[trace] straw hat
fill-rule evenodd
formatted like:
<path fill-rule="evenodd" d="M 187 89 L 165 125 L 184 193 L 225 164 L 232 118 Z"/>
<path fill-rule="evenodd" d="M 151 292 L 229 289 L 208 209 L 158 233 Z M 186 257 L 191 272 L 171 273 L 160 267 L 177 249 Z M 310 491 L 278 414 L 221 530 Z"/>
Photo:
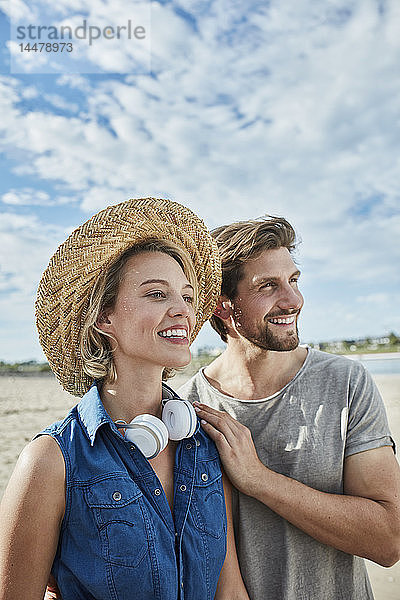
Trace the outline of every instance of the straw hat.
<path fill-rule="evenodd" d="M 129 200 L 102 210 L 74 231 L 56 251 L 42 277 L 38 289 L 36 304 L 36 319 L 40 342 L 51 367 L 64 389 L 77 396 L 82 396 L 90 387 L 93 381 L 84 371 L 80 350 L 80 334 L 91 291 L 99 276 L 106 271 L 111 263 L 129 247 L 150 238 L 173 241 L 188 252 L 192 260 L 198 280 L 199 292 L 196 324 L 191 336 L 192 343 L 203 324 L 211 315 L 220 294 L 221 268 L 217 246 L 201 219 L 188 209 L 178 203 L 162 199 L 146 198 Z"/>

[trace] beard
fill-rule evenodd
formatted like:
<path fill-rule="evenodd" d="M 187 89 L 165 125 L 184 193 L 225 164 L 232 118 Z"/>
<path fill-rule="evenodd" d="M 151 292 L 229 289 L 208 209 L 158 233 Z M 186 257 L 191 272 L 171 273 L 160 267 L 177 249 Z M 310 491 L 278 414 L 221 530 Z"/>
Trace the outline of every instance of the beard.
<path fill-rule="evenodd" d="M 296 325 L 295 330 L 279 336 L 270 331 L 268 324 L 267 325 L 264 334 L 264 339 L 262 347 L 267 350 L 277 351 L 280 352 L 289 351 L 293 350 L 298 347 L 299 343 L 299 338 L 297 324 Z"/>
<path fill-rule="evenodd" d="M 264 327 L 260 328 L 256 331 L 251 332 L 244 329 L 242 325 L 240 328 L 240 335 L 259 348 L 270 351 L 283 352 L 291 351 L 297 348 L 299 344 L 299 337 L 297 323 L 297 318 L 293 329 L 279 334 L 273 331 L 274 326 L 265 321 Z"/>

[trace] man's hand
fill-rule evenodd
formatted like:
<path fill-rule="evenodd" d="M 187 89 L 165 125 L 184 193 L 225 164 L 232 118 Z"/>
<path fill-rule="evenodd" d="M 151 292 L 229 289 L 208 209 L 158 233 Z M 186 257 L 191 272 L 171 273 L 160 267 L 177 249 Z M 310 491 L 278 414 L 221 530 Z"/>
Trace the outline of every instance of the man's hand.
<path fill-rule="evenodd" d="M 392 566 L 400 557 L 400 470 L 391 446 L 381 447 L 358 453 L 345 459 L 344 476 L 344 494 L 327 493 L 307 486 L 301 482 L 271 470 L 262 464 L 257 455 L 249 430 L 226 413 L 215 410 L 203 404 L 194 403 L 194 407 L 202 421 L 203 428 L 215 442 L 226 472 L 231 481 L 240 491 L 257 499 L 279 515 L 318 541 L 347 553 L 361 556 L 384 566 Z"/>
<path fill-rule="evenodd" d="M 253 496 L 266 468 L 259 459 L 249 429 L 240 423 L 227 413 L 216 410 L 204 404 L 194 402 L 193 405 L 198 415 L 201 419 L 201 424 L 208 435 L 212 438 L 216 445 L 225 471 L 233 485 L 242 492 L 248 495 Z"/>

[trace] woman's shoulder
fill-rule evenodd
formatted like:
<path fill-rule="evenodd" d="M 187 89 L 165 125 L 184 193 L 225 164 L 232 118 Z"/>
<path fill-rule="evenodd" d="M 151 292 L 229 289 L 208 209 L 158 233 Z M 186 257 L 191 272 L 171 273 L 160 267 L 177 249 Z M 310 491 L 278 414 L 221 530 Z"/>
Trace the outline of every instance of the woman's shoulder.
<path fill-rule="evenodd" d="M 65 479 L 65 466 L 62 452 L 56 440 L 52 437 L 48 435 L 40 435 L 31 441 L 22 451 L 17 462 L 16 469 L 25 477 L 41 480 L 44 477 L 48 477 L 62 481 Z"/>
<path fill-rule="evenodd" d="M 65 466 L 62 454 L 55 440 L 48 436 L 44 436 L 33 440 L 24 448 L 19 457 L 4 494 L 2 501 L 2 514 L 10 514 L 15 510 L 23 521 L 37 518 L 38 507 L 41 507 L 40 515 L 44 514 L 48 517 L 61 519 L 64 512 L 65 502 Z"/>
<path fill-rule="evenodd" d="M 55 437 L 60 434 L 69 426 L 74 423 L 77 419 L 77 410 L 78 404 L 69 410 L 69 411 L 64 417 L 59 420 L 52 423 L 47 426 L 41 431 L 37 433 L 34 439 L 36 439 L 44 435 Z"/>

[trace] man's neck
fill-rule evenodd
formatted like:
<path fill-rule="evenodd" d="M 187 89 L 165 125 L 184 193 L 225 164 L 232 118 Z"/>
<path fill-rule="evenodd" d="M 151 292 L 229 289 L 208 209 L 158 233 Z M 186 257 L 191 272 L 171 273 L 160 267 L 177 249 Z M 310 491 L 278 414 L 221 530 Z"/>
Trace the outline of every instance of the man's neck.
<path fill-rule="evenodd" d="M 243 400 L 256 400 L 272 396 L 288 384 L 295 376 L 303 365 L 307 355 L 307 349 L 299 346 L 294 350 L 286 352 L 267 351 L 253 346 L 239 348 L 236 344 L 228 344 L 226 350 L 204 370 L 204 374 L 211 385 L 226 395 Z"/>

